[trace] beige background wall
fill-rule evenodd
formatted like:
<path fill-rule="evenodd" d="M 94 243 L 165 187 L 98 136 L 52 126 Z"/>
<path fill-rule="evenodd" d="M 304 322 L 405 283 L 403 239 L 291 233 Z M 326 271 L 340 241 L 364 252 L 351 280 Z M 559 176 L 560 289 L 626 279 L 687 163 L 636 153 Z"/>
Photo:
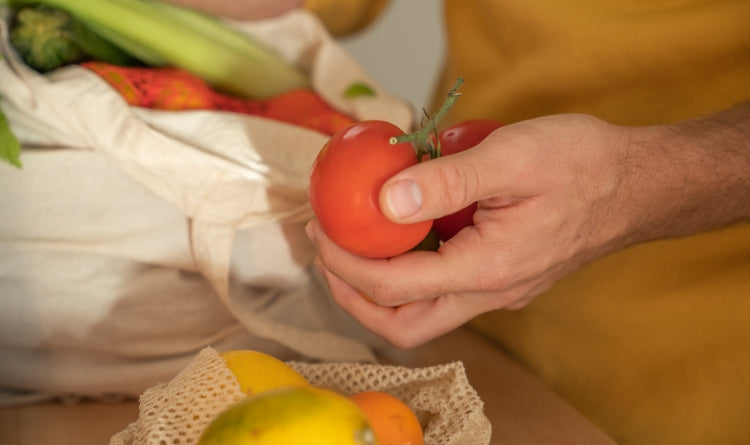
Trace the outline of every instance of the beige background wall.
<path fill-rule="evenodd" d="M 343 39 L 342 43 L 373 78 L 389 91 L 407 100 L 419 110 L 428 106 L 442 57 L 444 47 L 442 23 L 442 0 L 392 0 L 383 14 L 370 27 L 356 35 Z"/>

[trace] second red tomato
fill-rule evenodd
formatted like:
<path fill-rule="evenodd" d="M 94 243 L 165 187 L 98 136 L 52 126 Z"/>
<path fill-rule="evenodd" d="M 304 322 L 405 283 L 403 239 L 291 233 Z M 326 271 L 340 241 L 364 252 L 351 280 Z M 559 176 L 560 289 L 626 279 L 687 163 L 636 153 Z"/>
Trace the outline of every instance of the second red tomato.
<path fill-rule="evenodd" d="M 482 141 L 491 133 L 503 125 L 498 122 L 486 119 L 476 119 L 463 121 L 446 128 L 438 134 L 441 147 L 441 156 L 447 156 L 474 147 Z M 434 229 L 441 241 L 447 241 L 465 227 L 473 225 L 473 217 L 478 205 L 474 203 L 461 210 L 435 220 Z"/>

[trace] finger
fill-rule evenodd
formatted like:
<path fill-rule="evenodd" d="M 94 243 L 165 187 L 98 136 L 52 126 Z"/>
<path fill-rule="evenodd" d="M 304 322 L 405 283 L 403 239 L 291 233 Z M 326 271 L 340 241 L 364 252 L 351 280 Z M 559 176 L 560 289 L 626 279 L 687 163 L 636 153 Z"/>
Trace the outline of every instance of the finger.
<path fill-rule="evenodd" d="M 448 293 L 476 288 L 480 273 L 486 270 L 486 265 L 490 263 L 474 255 L 464 259 L 457 250 L 449 250 L 450 254 L 422 251 L 410 252 L 393 258 L 377 260 L 360 257 L 347 252 L 328 239 L 317 221 L 313 221 L 307 225 L 308 233 L 322 261 L 330 272 L 353 287 L 364 293 L 381 305 L 396 306 L 419 299 L 430 299 Z M 466 238 L 471 235 L 462 235 Z"/>
<path fill-rule="evenodd" d="M 487 293 L 451 295 L 429 300 L 414 302 L 395 307 L 381 306 L 364 298 L 332 274 L 323 272 L 331 287 L 334 298 L 341 307 L 366 328 L 398 347 L 404 349 L 413 348 L 442 335 L 462 325 L 472 318 L 495 307 L 495 301 L 492 295 Z"/>
<path fill-rule="evenodd" d="M 509 203 L 527 196 L 531 191 L 528 184 L 524 184 L 523 178 L 528 177 L 527 172 L 530 167 L 526 159 L 531 159 L 530 151 L 535 137 L 526 133 L 522 125 L 516 124 L 498 129 L 474 148 L 452 155 L 423 162 L 402 171 L 390 178 L 382 187 L 379 196 L 379 204 L 382 212 L 390 219 L 396 222 L 407 223 L 437 218 L 455 212 L 475 202 L 492 197 L 501 202 L 505 197 Z"/>

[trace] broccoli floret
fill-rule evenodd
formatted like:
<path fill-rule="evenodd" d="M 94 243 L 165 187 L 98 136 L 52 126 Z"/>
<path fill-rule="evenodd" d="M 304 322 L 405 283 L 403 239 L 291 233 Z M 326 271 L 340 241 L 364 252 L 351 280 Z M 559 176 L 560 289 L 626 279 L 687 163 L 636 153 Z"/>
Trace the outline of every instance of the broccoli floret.
<path fill-rule="evenodd" d="M 22 8 L 16 15 L 16 20 L 11 33 L 11 43 L 24 61 L 33 68 L 41 72 L 46 72 L 64 65 L 76 62 L 84 58 L 84 54 L 74 42 L 74 37 L 70 28 L 71 17 L 63 11 L 44 7 Z"/>
<path fill-rule="evenodd" d="M 42 5 L 25 7 L 18 10 L 14 20 L 10 37 L 11 43 L 25 63 L 39 72 L 47 72 L 59 67 L 92 59 L 119 65 L 138 65 L 138 61 L 77 21 L 65 11 Z"/>

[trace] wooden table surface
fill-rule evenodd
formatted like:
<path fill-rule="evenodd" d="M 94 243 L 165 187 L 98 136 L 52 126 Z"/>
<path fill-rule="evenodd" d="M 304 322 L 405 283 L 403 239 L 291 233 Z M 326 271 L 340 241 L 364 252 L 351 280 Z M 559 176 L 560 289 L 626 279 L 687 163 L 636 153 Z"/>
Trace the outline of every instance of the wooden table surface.
<path fill-rule="evenodd" d="M 484 339 L 467 329 L 460 329 L 412 351 L 392 351 L 384 355 L 384 361 L 409 366 L 426 366 L 458 360 L 463 362 L 470 382 L 485 403 L 485 412 L 493 426 L 491 445 L 508 444 L 518 445 L 533 444 L 615 444 L 610 438 L 564 401 Z M 125 401 L 111 404 L 90 402 L 68 405 L 60 403 L 47 403 L 0 409 L 0 442 L 4 445 L 106 445 L 113 434 L 120 431 L 137 418 L 137 401 Z"/>

